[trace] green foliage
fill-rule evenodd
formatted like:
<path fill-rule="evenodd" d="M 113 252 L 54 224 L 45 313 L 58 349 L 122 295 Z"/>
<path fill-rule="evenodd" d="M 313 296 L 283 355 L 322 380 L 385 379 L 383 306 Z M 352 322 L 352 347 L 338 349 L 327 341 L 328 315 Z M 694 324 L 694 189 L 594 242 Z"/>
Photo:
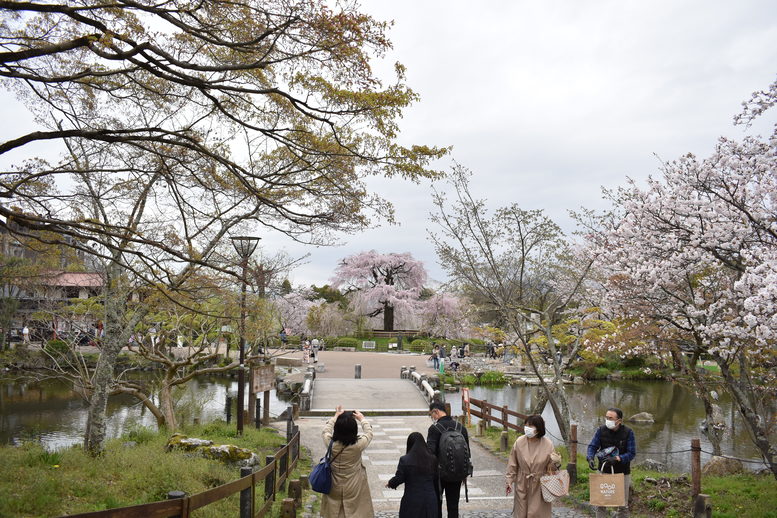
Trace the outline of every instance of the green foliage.
<path fill-rule="evenodd" d="M 480 384 L 487 385 L 506 384 L 507 380 L 503 372 L 496 371 L 487 371 L 479 378 Z"/>
<path fill-rule="evenodd" d="M 463 385 L 468 386 L 472 386 L 476 384 L 477 384 L 477 378 L 475 375 L 471 374 L 465 374 L 467 375 L 462 376 L 461 381 Z"/>
<path fill-rule="evenodd" d="M 351 337 L 342 337 L 337 340 L 335 345 L 338 347 L 352 347 L 357 348 L 361 346 L 361 341 L 355 338 Z"/>
<path fill-rule="evenodd" d="M 38 443 L 26 443 L 19 447 L 7 446 L 0 447 L 0 456 L 3 460 L 3 468 L 0 472 L 0 516 L 11 518 L 31 516 L 55 516 L 87 512 L 164 500 L 168 491 L 181 490 L 193 495 L 239 478 L 237 469 L 216 462 L 189 456 L 181 452 L 164 452 L 168 435 L 163 433 L 156 434 L 147 429 L 133 428 L 121 439 L 109 441 L 103 456 L 96 458 L 89 456 L 79 446 L 57 452 L 48 452 Z M 235 426 L 219 421 L 189 428 L 188 435 L 212 440 L 218 444 L 228 443 L 251 449 L 263 458 L 277 450 L 285 439 L 272 429 L 256 430 L 247 426 L 243 436 L 234 438 Z M 209 505 L 196 513 L 199 518 L 224 518 L 235 516 L 239 497 L 235 496 L 221 502 Z M 295 477 L 309 470 L 310 463 L 305 459 L 298 468 Z M 128 448 L 122 444 L 128 440 L 134 440 L 138 446 Z"/>
<path fill-rule="evenodd" d="M 410 344 L 410 351 L 415 352 L 431 354 L 432 350 L 432 344 L 430 340 L 422 339 L 415 339 Z"/>
<path fill-rule="evenodd" d="M 66 341 L 58 339 L 48 341 L 44 347 L 46 352 L 52 355 L 62 355 L 66 354 L 70 352 L 70 348 Z"/>

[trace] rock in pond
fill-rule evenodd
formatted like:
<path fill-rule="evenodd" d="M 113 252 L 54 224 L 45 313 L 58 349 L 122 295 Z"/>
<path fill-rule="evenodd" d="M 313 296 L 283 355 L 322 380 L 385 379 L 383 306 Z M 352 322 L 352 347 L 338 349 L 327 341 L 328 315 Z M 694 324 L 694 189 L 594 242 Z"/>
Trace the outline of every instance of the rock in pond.
<path fill-rule="evenodd" d="M 628 420 L 629 422 L 638 423 L 654 423 L 655 419 L 653 415 L 649 413 L 645 412 L 641 412 L 632 416 Z"/>

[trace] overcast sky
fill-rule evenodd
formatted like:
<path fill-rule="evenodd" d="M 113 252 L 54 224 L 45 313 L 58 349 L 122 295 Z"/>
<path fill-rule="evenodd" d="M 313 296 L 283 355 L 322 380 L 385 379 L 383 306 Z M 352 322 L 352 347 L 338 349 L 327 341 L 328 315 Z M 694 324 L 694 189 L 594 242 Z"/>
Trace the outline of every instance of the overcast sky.
<path fill-rule="evenodd" d="M 720 135 L 742 137 L 744 129 L 732 126 L 732 119 L 752 91 L 766 88 L 777 76 L 777 5 L 773 0 L 545 1 L 374 0 L 362 2 L 363 10 L 379 19 L 396 22 L 389 33 L 395 49 L 375 70 L 387 72 L 396 60 L 406 65 L 408 84 L 422 97 L 402 119 L 402 143 L 453 146 L 452 155 L 436 164 L 437 169 L 449 169 L 453 159 L 474 172 L 474 194 L 488 200 L 491 208 L 515 202 L 527 209 L 542 208 L 567 231 L 574 229 L 566 211 L 581 207 L 602 208 L 601 187 L 622 185 L 627 175 L 638 180 L 657 172 L 661 160 L 671 160 L 688 151 L 706 157 Z M 263 245 L 267 250 L 284 249 L 292 255 L 312 254 L 307 263 L 294 271 L 290 278 L 294 285 L 326 284 L 340 258 L 372 248 L 382 252 L 409 252 L 424 262 L 432 280 L 445 280 L 427 235 L 431 185 L 377 179 L 370 184 L 395 205 L 399 226 L 387 226 L 352 236 L 342 236 L 343 246 L 315 248 L 299 246 L 280 236 L 264 235 Z M 775 118 L 773 114 L 750 132 L 766 134 Z"/>
<path fill-rule="evenodd" d="M 581 207 L 602 208 L 601 187 L 622 185 L 627 175 L 638 180 L 657 173 L 661 160 L 670 160 L 688 152 L 708 156 L 719 135 L 741 137 L 745 132 L 731 121 L 752 91 L 766 88 L 777 76 L 777 4 L 772 1 L 489 1 L 376 0 L 362 3 L 365 12 L 396 23 L 390 32 L 395 51 L 385 61 L 406 64 L 408 82 L 422 97 L 404 116 L 402 142 L 453 146 L 452 156 L 436 165 L 448 170 L 453 159 L 475 172 L 473 191 L 493 208 L 514 202 L 525 208 L 542 208 L 568 232 L 574 227 L 566 211 Z M 339 258 L 373 248 L 383 252 L 409 252 L 424 262 L 432 279 L 445 280 L 427 236 L 431 186 L 392 182 L 372 182 L 396 207 L 399 225 L 344 237 L 345 246 L 312 249 L 310 262 L 292 273 L 293 284 L 326 283 Z M 775 118 L 771 113 L 770 123 L 757 126 L 751 132 L 766 134 Z M 292 253 L 302 252 L 303 248 L 284 245 Z M 284 246 L 270 238 L 265 245 Z"/>

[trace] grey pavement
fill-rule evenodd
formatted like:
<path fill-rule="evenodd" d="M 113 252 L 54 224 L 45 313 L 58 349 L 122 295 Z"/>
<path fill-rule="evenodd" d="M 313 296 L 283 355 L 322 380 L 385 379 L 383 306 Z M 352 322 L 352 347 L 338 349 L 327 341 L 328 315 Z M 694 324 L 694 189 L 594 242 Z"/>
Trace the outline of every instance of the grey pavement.
<path fill-rule="evenodd" d="M 316 378 L 311 405 L 311 411 L 323 411 L 328 415 L 332 413 L 338 404 L 346 404 L 348 409 L 357 410 L 365 413 L 378 411 L 386 413 L 398 412 L 403 410 L 421 412 L 425 415 L 428 408 L 428 404 L 415 384 L 409 380 L 399 379 L 398 374 L 395 378 L 375 379 L 348 379 Z M 343 398 L 346 393 L 348 398 Z"/>
<path fill-rule="evenodd" d="M 432 421 L 426 416 L 379 416 L 367 418 L 374 428 L 374 439 L 363 455 L 376 516 L 382 518 L 396 517 L 403 492 L 402 485 L 395 491 L 384 486 L 395 472 L 399 457 L 405 452 L 407 436 L 415 430 L 425 435 Z M 463 487 L 460 504 L 461 517 L 476 518 L 506 517 L 511 515 L 512 497 L 506 497 L 504 491 L 504 473 L 506 469 L 506 462 L 484 448 L 475 441 L 471 441 L 474 476 L 468 479 L 469 503 L 465 502 Z M 302 417 L 296 423 L 300 427 L 303 446 L 309 450 L 315 462 L 325 454 L 325 447 L 321 435 L 326 417 Z M 587 516 L 578 510 L 564 507 L 554 507 L 553 516 L 567 518 Z M 351 409 L 354 394 L 343 389 L 339 403 Z"/>

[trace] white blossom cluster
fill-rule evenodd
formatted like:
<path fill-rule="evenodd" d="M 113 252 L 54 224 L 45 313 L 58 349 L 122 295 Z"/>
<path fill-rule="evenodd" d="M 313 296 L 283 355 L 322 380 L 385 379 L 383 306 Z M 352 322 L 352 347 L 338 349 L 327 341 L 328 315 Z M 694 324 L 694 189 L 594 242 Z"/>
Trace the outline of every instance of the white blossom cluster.
<path fill-rule="evenodd" d="M 749 360 L 774 359 L 777 335 L 777 145 L 777 131 L 767 140 L 751 137 L 738 141 L 721 138 L 711 156 L 703 160 L 689 154 L 663 166 L 661 178 L 650 178 L 643 189 L 630 180 L 627 186 L 609 194 L 619 217 L 613 218 L 604 232 L 594 237 L 594 249 L 604 274 L 607 304 L 619 314 L 646 317 L 667 327 L 675 337 L 692 342 L 720 358 L 733 358 L 740 353 L 748 354 Z M 753 97 L 753 103 L 740 118 L 747 122 L 775 103 L 777 87 Z"/>

